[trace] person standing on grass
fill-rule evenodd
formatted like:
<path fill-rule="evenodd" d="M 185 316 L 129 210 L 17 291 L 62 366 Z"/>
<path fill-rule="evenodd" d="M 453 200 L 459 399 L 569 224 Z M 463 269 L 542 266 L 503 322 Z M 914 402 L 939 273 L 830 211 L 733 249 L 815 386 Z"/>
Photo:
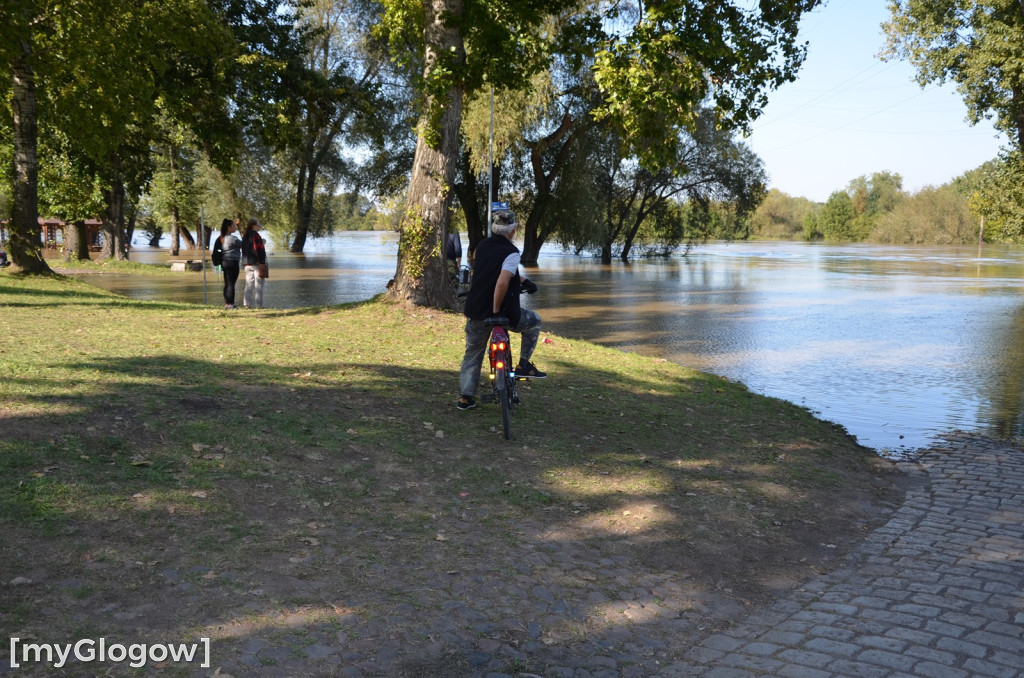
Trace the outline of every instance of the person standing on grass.
<path fill-rule="evenodd" d="M 237 227 L 231 219 L 224 219 L 220 230 L 221 234 L 215 243 L 213 255 L 216 264 L 219 255 L 219 265 L 223 273 L 224 283 L 223 293 L 226 310 L 233 310 L 237 308 L 235 304 L 235 289 L 240 270 L 242 242 L 235 234 Z"/>
<path fill-rule="evenodd" d="M 476 406 L 476 396 L 484 357 L 491 330 L 484 322 L 488 317 L 503 316 L 509 319 L 508 329 L 522 335 L 519 365 L 516 370 L 516 377 L 540 379 L 548 376 L 536 368 L 530 361 L 539 339 L 541 319 L 537 312 L 519 307 L 520 291 L 534 293 L 538 286 L 519 273 L 520 250 L 511 242 L 518 225 L 512 211 L 500 210 L 492 214 L 491 226 L 492 236 L 480 242 L 475 250 L 472 282 L 466 298 L 464 314 L 468 317 L 465 328 L 466 348 L 460 371 L 460 396 L 456 405 L 459 410 L 467 410 Z"/>
<path fill-rule="evenodd" d="M 445 256 L 449 277 L 457 280 L 462 260 L 462 250 L 461 239 L 458 231 L 453 229 L 449 232 L 445 248 Z"/>
<path fill-rule="evenodd" d="M 244 306 L 250 309 L 254 308 L 259 309 L 263 308 L 264 289 L 266 277 L 262 272 L 266 270 L 267 260 L 264 242 L 258 232 L 261 226 L 257 218 L 249 218 L 243 235 L 241 249 L 241 264 L 244 265 L 245 275 Z"/>

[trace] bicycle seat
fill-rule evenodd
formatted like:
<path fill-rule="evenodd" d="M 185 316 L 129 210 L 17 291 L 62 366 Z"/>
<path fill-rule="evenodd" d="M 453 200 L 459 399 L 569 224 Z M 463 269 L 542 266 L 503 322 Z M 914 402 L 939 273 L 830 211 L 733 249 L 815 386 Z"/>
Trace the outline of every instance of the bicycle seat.
<path fill-rule="evenodd" d="M 483 321 L 484 325 L 489 327 L 496 326 L 506 326 L 510 324 L 509 318 L 502 316 L 495 316 L 487 318 Z"/>

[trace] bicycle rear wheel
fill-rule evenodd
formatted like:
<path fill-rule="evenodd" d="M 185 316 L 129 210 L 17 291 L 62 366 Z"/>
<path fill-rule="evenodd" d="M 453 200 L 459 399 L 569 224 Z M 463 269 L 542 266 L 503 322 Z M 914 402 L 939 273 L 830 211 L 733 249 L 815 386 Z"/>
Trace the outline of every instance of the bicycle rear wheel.
<path fill-rule="evenodd" d="M 500 370 L 496 377 L 499 381 L 498 393 L 500 402 L 504 437 L 507 440 L 511 440 L 511 421 L 512 397 L 511 390 L 508 383 L 508 376 L 506 370 Z"/>

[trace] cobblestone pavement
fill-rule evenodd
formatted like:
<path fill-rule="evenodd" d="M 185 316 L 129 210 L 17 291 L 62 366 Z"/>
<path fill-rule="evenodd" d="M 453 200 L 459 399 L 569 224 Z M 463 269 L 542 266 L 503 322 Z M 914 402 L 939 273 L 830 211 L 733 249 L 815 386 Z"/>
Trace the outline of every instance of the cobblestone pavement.
<path fill-rule="evenodd" d="M 831 676 L 961 678 L 976 676 L 1007 678 L 1024 675 L 1024 452 L 1006 445 L 967 437 L 950 439 L 950 450 L 926 452 L 915 464 L 927 474 L 928 484 L 910 493 L 901 509 L 851 556 L 845 568 L 815 580 L 769 610 L 752 615 L 731 631 L 708 638 L 658 675 L 739 678 L 762 676 L 815 678 Z"/>

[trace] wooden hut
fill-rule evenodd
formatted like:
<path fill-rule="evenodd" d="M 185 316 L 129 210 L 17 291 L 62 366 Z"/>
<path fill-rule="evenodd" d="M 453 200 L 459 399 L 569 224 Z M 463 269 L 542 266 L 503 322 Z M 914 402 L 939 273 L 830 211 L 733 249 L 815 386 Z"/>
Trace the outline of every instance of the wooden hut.
<path fill-rule="evenodd" d="M 49 218 L 45 219 L 40 217 L 38 221 L 41 228 L 43 245 L 45 249 L 59 249 L 65 240 L 65 231 L 67 224 L 62 220 Z M 91 252 L 101 250 L 102 241 L 100 233 L 102 222 L 97 219 L 88 219 L 84 221 L 86 228 L 86 235 Z"/>

